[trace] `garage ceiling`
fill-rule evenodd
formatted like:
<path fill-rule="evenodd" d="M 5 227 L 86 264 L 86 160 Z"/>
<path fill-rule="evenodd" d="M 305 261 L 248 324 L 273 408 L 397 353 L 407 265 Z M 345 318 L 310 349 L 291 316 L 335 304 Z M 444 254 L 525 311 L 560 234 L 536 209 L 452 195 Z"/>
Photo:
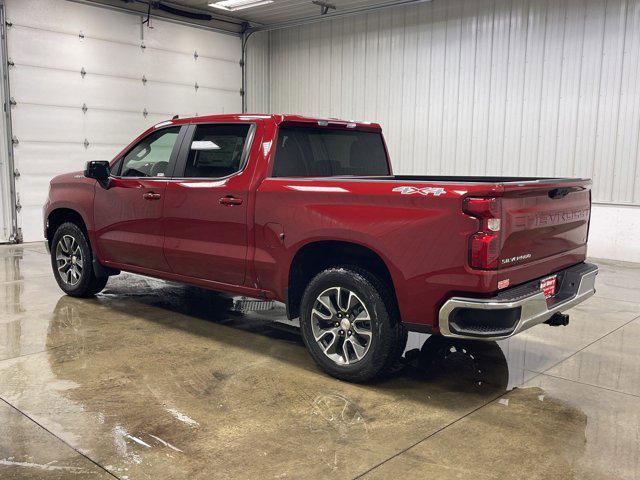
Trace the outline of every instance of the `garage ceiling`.
<path fill-rule="evenodd" d="M 327 9 L 325 17 L 356 13 L 374 8 L 389 6 L 424 2 L 429 0 L 321 0 L 315 4 L 313 0 L 274 0 L 270 3 L 234 11 L 226 11 L 209 7 L 209 3 L 216 0 L 169 0 L 160 2 L 168 6 L 180 8 L 195 13 L 206 13 L 214 18 L 210 21 L 189 19 L 151 8 L 152 16 L 173 19 L 235 33 L 242 32 L 243 26 L 247 23 L 256 28 L 270 28 L 275 26 L 317 20 L 323 18 L 322 7 L 319 3 L 336 7 Z M 72 1 L 97 3 L 146 14 L 149 4 L 148 0 L 72 0 Z M 159 2 L 155 0 L 151 4 Z"/>
<path fill-rule="evenodd" d="M 321 6 L 312 2 L 312 0 L 273 0 L 273 3 L 248 8 L 233 12 L 224 12 L 225 15 L 246 21 L 267 26 L 284 23 L 317 18 L 321 17 Z M 359 10 L 376 6 L 398 4 L 398 0 L 325 0 L 319 3 L 332 5 L 336 9 L 329 9 L 326 14 L 330 15 Z M 194 8 L 216 12 L 213 8 L 209 7 L 207 0 L 180 0 L 173 3 Z"/>

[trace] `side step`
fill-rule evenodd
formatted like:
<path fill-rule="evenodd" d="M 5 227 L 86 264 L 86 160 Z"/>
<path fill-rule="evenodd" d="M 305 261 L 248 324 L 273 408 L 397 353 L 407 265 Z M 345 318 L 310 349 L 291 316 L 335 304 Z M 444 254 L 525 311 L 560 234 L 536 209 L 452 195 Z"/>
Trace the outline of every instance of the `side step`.
<path fill-rule="evenodd" d="M 276 306 L 276 302 L 272 301 L 268 301 L 260 300 L 244 297 L 235 297 L 233 301 L 233 310 L 244 313 L 248 312 L 265 311 L 273 310 Z"/>

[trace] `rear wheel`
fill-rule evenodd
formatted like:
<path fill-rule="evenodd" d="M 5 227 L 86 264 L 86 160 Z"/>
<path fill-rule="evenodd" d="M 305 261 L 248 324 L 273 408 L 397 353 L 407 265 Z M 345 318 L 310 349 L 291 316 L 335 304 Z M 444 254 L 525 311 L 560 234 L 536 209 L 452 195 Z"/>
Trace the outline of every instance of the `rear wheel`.
<path fill-rule="evenodd" d="M 302 298 L 300 324 L 304 341 L 312 357 L 321 368 L 334 377 L 347 381 L 362 382 L 376 378 L 392 370 L 397 364 L 406 344 L 407 334 L 398 317 L 394 299 L 384 284 L 372 274 L 356 267 L 327 269 L 314 277 L 307 287 Z"/>
<path fill-rule="evenodd" d="M 54 235 L 51 246 L 51 260 L 55 278 L 59 286 L 66 294 L 76 297 L 90 297 L 101 291 L 106 285 L 108 277 L 96 277 L 93 268 L 93 255 L 86 235 L 75 223 L 67 222 L 59 227 Z"/>

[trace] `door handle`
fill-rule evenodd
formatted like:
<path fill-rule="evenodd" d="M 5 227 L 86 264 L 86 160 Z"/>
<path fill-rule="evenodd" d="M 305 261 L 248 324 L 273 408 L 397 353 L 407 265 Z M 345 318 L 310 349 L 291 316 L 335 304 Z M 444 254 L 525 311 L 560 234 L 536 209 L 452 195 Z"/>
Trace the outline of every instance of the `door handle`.
<path fill-rule="evenodd" d="M 231 206 L 237 205 L 241 205 L 244 201 L 240 198 L 235 197 L 231 196 L 227 196 L 219 199 L 219 203 L 222 205 Z"/>
<path fill-rule="evenodd" d="M 157 200 L 161 198 L 161 195 L 157 193 L 153 192 L 147 192 L 142 195 L 144 199 L 149 200 Z"/>

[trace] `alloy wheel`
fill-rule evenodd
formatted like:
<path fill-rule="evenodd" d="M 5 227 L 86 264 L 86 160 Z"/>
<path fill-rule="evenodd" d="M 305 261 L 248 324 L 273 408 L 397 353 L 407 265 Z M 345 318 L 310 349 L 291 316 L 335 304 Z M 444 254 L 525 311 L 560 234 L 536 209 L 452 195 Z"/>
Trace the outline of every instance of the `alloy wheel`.
<path fill-rule="evenodd" d="M 65 235 L 61 237 L 56 246 L 56 259 L 57 269 L 61 279 L 66 285 L 75 286 L 81 281 L 84 265 L 82 252 L 79 244 L 73 236 L 69 235 Z"/>
<path fill-rule="evenodd" d="M 360 361 L 367 353 L 370 347 L 372 338 L 372 327 L 370 315 L 364 302 L 352 291 L 346 288 L 335 286 L 324 291 L 317 297 L 312 311 L 311 320 L 313 334 L 316 342 L 326 356 L 338 365 L 349 365 Z"/>

